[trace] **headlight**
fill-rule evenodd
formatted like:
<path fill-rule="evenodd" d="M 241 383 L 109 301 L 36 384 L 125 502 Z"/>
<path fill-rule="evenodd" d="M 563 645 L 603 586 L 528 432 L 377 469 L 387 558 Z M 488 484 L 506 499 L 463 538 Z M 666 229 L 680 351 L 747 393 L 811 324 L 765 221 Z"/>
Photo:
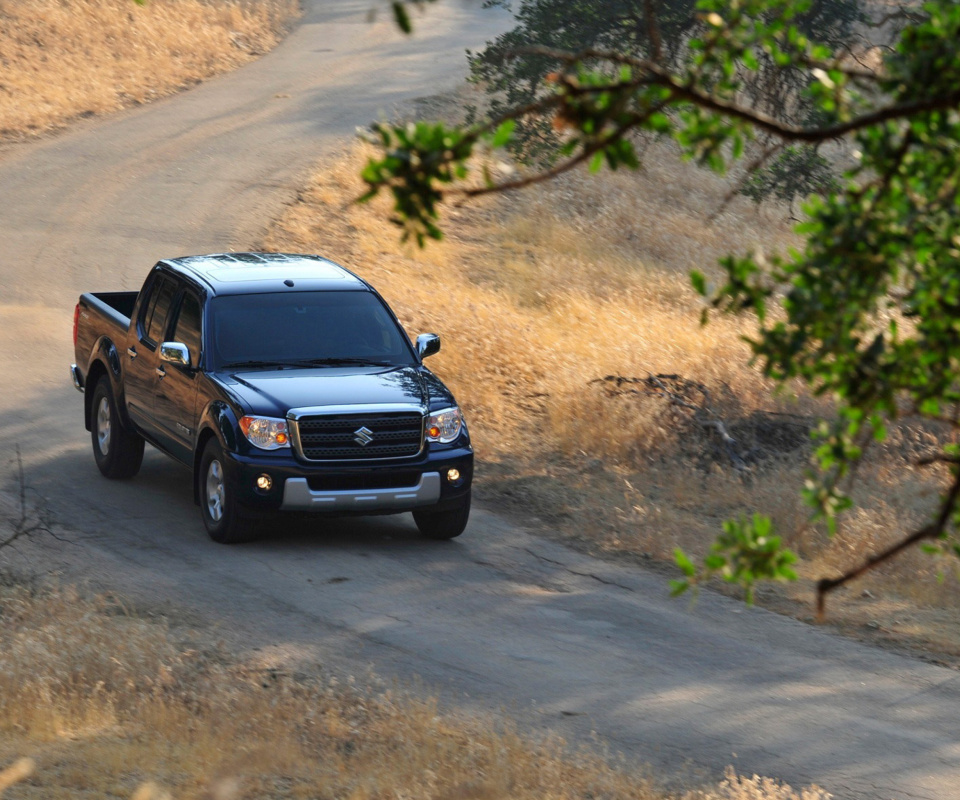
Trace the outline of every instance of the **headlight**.
<path fill-rule="evenodd" d="M 459 408 L 453 407 L 430 414 L 427 420 L 426 437 L 427 441 L 445 443 L 453 442 L 460 434 L 463 424 L 463 420 Z"/>
<path fill-rule="evenodd" d="M 241 430 L 250 443 L 259 448 L 267 450 L 271 450 L 290 447 L 286 420 L 266 417 L 243 416 L 239 422 Z"/>

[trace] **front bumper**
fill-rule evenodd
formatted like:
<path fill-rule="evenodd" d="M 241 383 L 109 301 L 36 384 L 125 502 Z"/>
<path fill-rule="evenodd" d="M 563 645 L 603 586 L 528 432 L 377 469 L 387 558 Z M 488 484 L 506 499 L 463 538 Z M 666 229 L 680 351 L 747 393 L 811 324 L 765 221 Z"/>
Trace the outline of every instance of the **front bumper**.
<path fill-rule="evenodd" d="M 441 475 L 437 472 L 422 473 L 419 482 L 412 487 L 379 489 L 329 490 L 311 490 L 307 478 L 290 478 L 285 480 L 281 510 L 354 512 L 365 513 L 374 513 L 381 510 L 396 511 L 437 504 L 441 494 Z"/>
<path fill-rule="evenodd" d="M 456 502 L 470 491 L 473 471 L 473 453 L 470 447 L 428 451 L 413 461 L 378 462 L 374 465 L 303 464 L 292 455 L 266 457 L 228 453 L 227 466 L 244 506 L 262 511 L 301 511 L 340 514 L 391 514 L 431 506 L 441 509 Z M 271 485 L 267 491 L 257 487 L 257 479 L 264 475 L 269 476 Z M 448 478 L 451 468 L 460 474 L 456 481 Z"/>

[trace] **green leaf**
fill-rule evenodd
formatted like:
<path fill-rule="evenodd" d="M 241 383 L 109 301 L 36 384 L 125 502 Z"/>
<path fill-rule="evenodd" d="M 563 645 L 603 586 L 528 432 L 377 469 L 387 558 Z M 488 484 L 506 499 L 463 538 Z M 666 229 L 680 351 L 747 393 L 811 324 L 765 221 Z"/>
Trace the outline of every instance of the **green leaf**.
<path fill-rule="evenodd" d="M 491 145 L 494 149 L 504 147 L 510 141 L 517 123 L 512 119 L 508 119 L 501 123 L 496 130 L 491 141 Z"/>
<path fill-rule="evenodd" d="M 707 288 L 706 279 L 703 273 L 697 270 L 692 270 L 690 274 L 691 282 L 695 291 L 702 296 L 706 296 L 708 292 Z"/>
<path fill-rule="evenodd" d="M 689 577 L 694 577 L 696 574 L 696 568 L 692 562 L 682 549 L 676 548 L 674 551 L 675 562 L 684 574 Z"/>
<path fill-rule="evenodd" d="M 405 7 L 405 3 L 397 0 L 391 4 L 396 24 L 404 34 L 410 34 L 412 31 L 412 25 L 407 11 Z"/>

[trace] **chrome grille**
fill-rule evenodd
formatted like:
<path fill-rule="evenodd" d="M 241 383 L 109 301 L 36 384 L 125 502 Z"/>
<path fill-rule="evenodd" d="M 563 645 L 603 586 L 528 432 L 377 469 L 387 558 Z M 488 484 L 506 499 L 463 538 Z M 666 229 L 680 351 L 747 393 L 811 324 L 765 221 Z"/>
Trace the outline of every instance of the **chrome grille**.
<path fill-rule="evenodd" d="M 424 415 L 420 410 L 412 411 L 372 411 L 361 413 L 315 413 L 291 412 L 290 421 L 293 443 L 298 455 L 307 461 L 374 460 L 417 456 L 423 448 Z"/>

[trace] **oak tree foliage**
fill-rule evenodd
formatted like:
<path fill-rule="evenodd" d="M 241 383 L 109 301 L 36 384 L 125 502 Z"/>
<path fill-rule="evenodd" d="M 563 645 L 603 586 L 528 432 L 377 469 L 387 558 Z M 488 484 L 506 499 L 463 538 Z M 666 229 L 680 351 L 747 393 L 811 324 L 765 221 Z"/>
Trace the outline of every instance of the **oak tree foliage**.
<path fill-rule="evenodd" d="M 369 197 L 384 189 L 393 195 L 395 222 L 419 243 L 442 236 L 438 223 L 442 201 L 526 186 L 586 163 L 593 169 L 640 168 L 639 136 L 670 137 L 688 158 L 721 172 L 743 155 L 746 141 L 758 138 L 782 146 L 770 166 L 795 175 L 788 159 L 807 160 L 819 144 L 841 141 L 854 156 L 853 166 L 832 180 L 804 186 L 803 248 L 771 257 L 731 256 L 721 260 L 723 284 L 712 290 L 699 272 L 691 277 L 714 313 L 751 314 L 757 326 L 748 340 L 764 374 L 781 383 L 800 379 L 815 393 L 835 397 L 839 413 L 816 430 L 816 470 L 802 491 L 814 514 L 832 529 L 851 503 L 847 490 L 853 469 L 871 443 L 882 440 L 891 420 L 907 417 L 939 421 L 958 431 L 960 420 L 960 3 L 938 0 L 897 9 L 885 4 L 857 8 L 850 2 L 775 0 L 618 0 L 614 2 L 523 0 L 518 7 L 518 27 L 470 57 L 473 74 L 498 93 L 491 118 L 461 126 L 422 122 L 374 128 L 383 152 L 363 170 Z M 713 574 L 751 588 L 758 579 L 790 578 L 792 555 L 784 550 L 768 518 L 761 514 L 728 522 L 702 565 L 677 554 L 685 578 L 674 585 L 678 592 Z M 927 523 L 884 552 L 864 555 L 863 566 L 836 580 L 820 581 L 820 595 L 915 543 L 960 555 L 960 446 L 950 445 L 922 460 L 924 465 L 942 464 L 951 476 Z M 535 167 L 501 181 L 485 173 L 483 185 L 466 184 L 472 157 L 481 149 L 505 147 L 538 157 Z M 888 35 L 868 64 L 855 41 L 858 29 Z M 783 176 L 769 180 L 769 191 L 782 191 Z"/>
<path fill-rule="evenodd" d="M 518 25 L 489 43 L 482 51 L 468 54 L 472 81 L 485 89 L 491 114 L 496 117 L 516 108 L 532 108 L 530 112 L 516 117 L 516 127 L 507 147 L 515 157 L 526 163 L 546 165 L 558 157 L 562 134 L 552 122 L 551 114 L 540 113 L 534 102 L 550 89 L 548 76 L 564 68 L 564 60 L 549 55 L 544 49 L 576 54 L 588 50 L 615 50 L 624 55 L 653 58 L 677 68 L 690 57 L 690 43 L 704 32 L 705 23 L 693 0 L 489 0 L 484 5 L 505 7 L 515 13 Z M 815 116 L 818 111 L 803 93 L 812 79 L 808 71 L 791 65 L 776 65 L 768 54 L 758 50 L 756 69 L 743 75 L 743 90 L 749 93 L 755 107 L 795 122 Z M 802 35 L 815 35 L 835 52 L 854 52 L 864 49 L 863 37 L 855 27 L 866 20 L 858 0 L 817 0 L 796 14 L 795 25 Z M 792 152 L 780 158 L 766 176 L 763 167 L 745 192 L 758 202 L 772 195 L 783 198 L 784 188 L 777 195 L 772 188 L 787 171 L 790 177 L 788 199 L 807 196 L 804 169 L 814 163 L 818 179 L 813 189 L 830 183 L 833 177 L 826 161 L 808 145 L 794 147 Z M 603 68 L 603 58 L 583 64 Z"/>

